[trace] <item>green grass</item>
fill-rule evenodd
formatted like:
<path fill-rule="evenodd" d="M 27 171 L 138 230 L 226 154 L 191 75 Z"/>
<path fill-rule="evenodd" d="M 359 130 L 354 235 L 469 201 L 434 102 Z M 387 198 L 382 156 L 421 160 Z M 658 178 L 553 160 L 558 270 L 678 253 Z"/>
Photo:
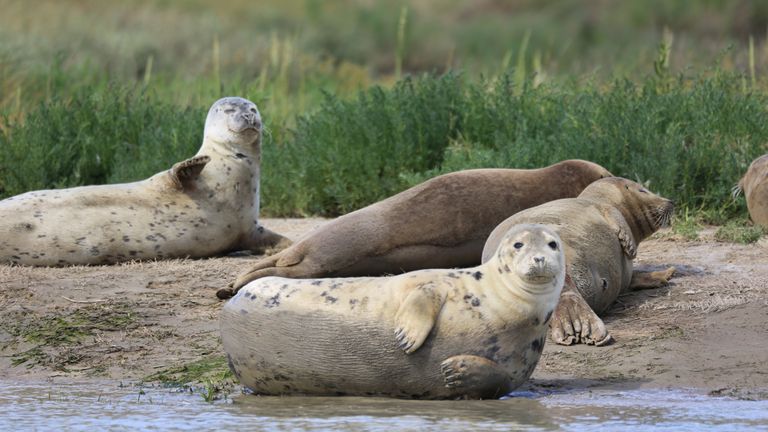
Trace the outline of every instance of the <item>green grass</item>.
<path fill-rule="evenodd" d="M 263 148 L 262 174 L 264 214 L 273 216 L 318 215 L 336 216 L 375 202 L 440 173 L 476 167 L 539 167 L 573 157 L 600 163 L 616 175 L 640 181 L 656 192 L 675 200 L 680 210 L 716 216 L 721 222 L 744 212 L 744 201 L 734 202 L 728 192 L 754 158 L 766 152 L 768 139 L 768 94 L 743 89 L 741 75 L 716 71 L 706 75 L 662 81 L 655 74 L 638 83 L 621 79 L 604 86 L 586 83 L 532 85 L 530 79 L 520 83 L 514 72 L 489 79 L 474 79 L 458 74 L 408 76 L 391 87 L 374 86 L 349 99 L 327 93 L 310 113 L 275 123 L 265 113 L 267 133 Z M 144 178 L 194 154 L 200 144 L 206 107 L 184 108 L 165 103 L 150 91 L 106 85 L 62 99 L 53 98 L 27 113 L 25 121 L 10 121 L 0 140 L 0 189 L 4 197 L 33 189 L 136 180 Z"/>
<path fill-rule="evenodd" d="M 757 242 L 760 238 L 766 234 L 766 230 L 762 227 L 758 225 L 752 225 L 745 219 L 735 219 L 729 221 L 715 232 L 715 238 L 720 241 L 745 244 L 749 244 Z"/>
<path fill-rule="evenodd" d="M 11 344 L 21 341 L 35 345 L 30 349 L 13 354 L 11 360 L 14 367 L 23 364 L 28 368 L 38 365 L 46 365 L 58 370 L 66 370 L 67 365 L 77 363 L 82 360 L 82 353 L 78 352 L 77 346 L 85 339 L 94 336 L 99 332 L 112 331 L 123 331 L 135 327 L 136 316 L 130 309 L 122 305 L 91 305 L 66 314 L 42 317 L 34 317 L 20 316 L 14 327 L 8 329 L 8 333 L 16 339 Z M 44 349 L 47 347 L 62 347 L 61 354 L 56 356 L 51 355 Z"/>
<path fill-rule="evenodd" d="M 374 202 L 440 173 L 474 167 L 537 167 L 568 158 L 585 158 L 600 163 L 618 175 L 640 181 L 703 219 L 713 217 L 722 222 L 744 213 L 744 203 L 729 201 L 727 192 L 753 158 L 768 151 L 767 88 L 763 74 L 768 62 L 764 32 L 768 9 L 763 2 L 628 0 L 623 2 L 493 1 L 470 5 L 454 0 L 418 0 L 393 4 L 353 1 L 336 3 L 311 0 L 264 1 L 257 7 L 243 0 L 219 4 L 202 1 L 137 0 L 129 5 L 93 1 L 47 1 L 36 9 L 19 0 L 0 0 L 0 81 L 0 198 L 35 189 L 139 180 L 194 154 L 200 144 L 205 111 L 217 98 L 228 95 L 244 96 L 259 104 L 268 132 L 264 142 L 262 202 L 265 216 L 338 215 Z"/>
<path fill-rule="evenodd" d="M 452 75 L 404 80 L 389 90 L 375 87 L 350 101 L 331 97 L 315 112 L 302 118 L 284 143 L 264 149 L 264 197 L 266 211 L 282 214 L 316 213 L 333 216 L 358 208 L 438 174 L 461 169 L 481 167 L 539 167 L 572 157 L 598 162 L 615 174 L 642 182 L 654 191 L 675 200 L 680 209 L 732 216 L 743 212 L 743 203 L 733 203 L 728 192 L 754 158 L 765 152 L 768 139 L 768 96 L 759 92 L 743 91 L 740 76 L 720 73 L 710 76 L 676 80 L 661 90 L 654 76 L 639 84 L 621 79 L 607 86 L 517 85 L 513 76 L 506 75 L 494 80 L 472 80 Z M 277 174 L 291 171 L 289 178 Z"/>
<path fill-rule="evenodd" d="M 226 396 L 233 390 L 236 381 L 234 375 L 227 365 L 226 359 L 220 355 L 210 355 L 199 360 L 179 365 L 172 366 L 146 377 L 141 381 L 148 382 L 159 382 L 165 385 L 177 387 L 186 387 L 192 392 L 198 392 L 205 401 L 212 402 Z"/>

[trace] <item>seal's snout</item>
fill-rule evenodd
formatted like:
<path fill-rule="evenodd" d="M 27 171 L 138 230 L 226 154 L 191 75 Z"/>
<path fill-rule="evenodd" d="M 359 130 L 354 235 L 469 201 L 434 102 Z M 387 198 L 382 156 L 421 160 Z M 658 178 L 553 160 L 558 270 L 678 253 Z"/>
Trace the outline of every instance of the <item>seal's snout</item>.
<path fill-rule="evenodd" d="M 541 265 L 542 264 L 545 262 L 545 258 L 542 256 L 535 256 L 534 258 L 533 256 L 534 263 Z"/>
<path fill-rule="evenodd" d="M 258 117 L 255 113 L 251 112 L 246 112 L 242 114 L 242 116 L 243 120 L 250 126 L 254 128 L 259 128 L 260 126 L 260 122 Z"/>

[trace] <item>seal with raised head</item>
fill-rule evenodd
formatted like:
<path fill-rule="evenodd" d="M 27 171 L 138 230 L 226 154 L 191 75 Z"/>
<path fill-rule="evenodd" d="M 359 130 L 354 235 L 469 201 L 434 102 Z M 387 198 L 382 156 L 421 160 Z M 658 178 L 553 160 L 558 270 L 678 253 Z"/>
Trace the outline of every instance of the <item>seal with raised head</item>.
<path fill-rule="evenodd" d="M 640 184 L 623 178 L 613 177 L 593 182 L 576 198 L 556 200 L 515 214 L 496 227 L 487 240 L 482 256 L 483 262 L 491 260 L 506 231 L 516 224 L 539 223 L 552 228 L 562 238 L 570 282 L 564 288 L 551 325 L 551 336 L 556 343 L 567 345 L 578 343 L 603 345 L 611 341 L 611 337 L 598 315 L 612 305 L 622 290 L 664 286 L 675 271 L 672 267 L 664 271 L 633 274 L 633 264 L 638 244 L 661 227 L 669 223 L 674 207 L 672 201 L 652 193 Z"/>
<path fill-rule="evenodd" d="M 39 266 L 55 266 L 114 263 L 119 261 L 181 257 L 206 257 L 238 250 L 259 250 L 270 247 L 279 248 L 291 244 L 288 239 L 266 229 L 258 223 L 260 166 L 261 117 L 254 103 L 240 97 L 226 97 L 215 102 L 207 115 L 202 146 L 195 156 L 145 180 L 132 183 L 77 187 L 68 189 L 34 191 L 8 198 L 0 202 L 0 262 Z"/>
<path fill-rule="evenodd" d="M 552 230 L 540 225 L 519 225 L 511 228 L 501 241 L 498 250 L 486 264 L 464 270 L 430 269 L 386 277 L 311 279 L 264 278 L 251 282 L 223 307 L 220 318 L 222 342 L 233 371 L 242 384 L 258 394 L 281 395 L 370 395 L 430 399 L 455 398 L 498 398 L 526 381 L 537 364 L 545 342 L 548 322 L 557 303 L 565 279 L 565 260 L 560 239 Z"/>
<path fill-rule="evenodd" d="M 738 195 L 742 190 L 744 192 L 750 217 L 754 223 L 762 226 L 768 229 L 768 153 L 754 160 L 750 165 L 746 173 L 740 180 L 734 191 L 734 196 Z"/>
<path fill-rule="evenodd" d="M 417 269 L 467 267 L 477 265 L 487 236 L 502 221 L 518 211 L 557 199 L 577 196 L 586 186 L 598 179 L 612 175 L 606 169 L 594 163 L 581 160 L 566 160 L 541 169 L 473 169 L 438 176 L 384 200 L 330 221 L 280 253 L 259 260 L 246 272 L 239 276 L 231 288 L 221 290 L 216 294 L 221 298 L 227 298 L 248 282 L 266 276 L 278 276 L 296 278 L 367 276 L 400 273 Z"/>

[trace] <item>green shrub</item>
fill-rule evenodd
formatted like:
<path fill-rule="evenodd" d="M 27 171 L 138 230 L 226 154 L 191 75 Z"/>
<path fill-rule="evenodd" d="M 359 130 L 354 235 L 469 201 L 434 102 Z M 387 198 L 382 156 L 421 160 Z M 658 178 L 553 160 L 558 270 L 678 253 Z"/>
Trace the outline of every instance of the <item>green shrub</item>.
<path fill-rule="evenodd" d="M 31 190 L 130 181 L 140 179 L 167 168 L 180 159 L 193 156 L 201 144 L 205 110 L 182 109 L 155 101 L 145 93 L 117 87 L 107 86 L 78 92 L 71 100 L 54 98 L 42 103 L 26 117 L 25 122 L 9 122 L 8 132 L 0 135 L 0 166 L 2 194 L 8 196 Z"/>

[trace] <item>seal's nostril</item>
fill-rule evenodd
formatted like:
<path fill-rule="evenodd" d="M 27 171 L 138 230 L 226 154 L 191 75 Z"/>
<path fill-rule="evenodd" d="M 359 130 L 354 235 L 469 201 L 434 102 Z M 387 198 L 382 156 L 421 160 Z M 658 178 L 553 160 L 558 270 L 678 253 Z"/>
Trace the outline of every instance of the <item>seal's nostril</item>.
<path fill-rule="evenodd" d="M 533 258 L 535 263 L 540 263 L 544 262 L 544 257 L 543 257 L 538 256 Z"/>

